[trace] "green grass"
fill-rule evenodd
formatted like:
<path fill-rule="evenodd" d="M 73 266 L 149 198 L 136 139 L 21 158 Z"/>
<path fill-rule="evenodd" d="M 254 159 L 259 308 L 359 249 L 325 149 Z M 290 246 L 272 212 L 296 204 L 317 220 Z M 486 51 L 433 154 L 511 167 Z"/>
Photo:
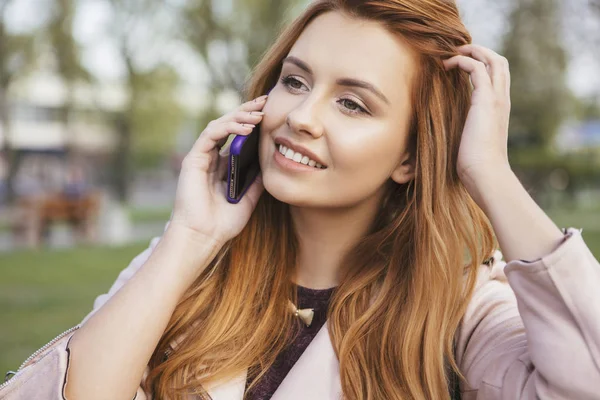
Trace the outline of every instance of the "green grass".
<path fill-rule="evenodd" d="M 0 255 L 0 378 L 5 371 L 17 368 L 25 358 L 60 333 L 81 321 L 92 309 L 94 300 L 99 294 L 106 293 L 122 269 L 126 267 L 131 260 L 146 247 L 147 242 L 135 245 L 117 248 L 91 247 L 57 251 L 45 250 L 33 252 L 21 251 Z M 600 259 L 600 213 L 586 212 L 551 211 L 547 211 L 560 228 L 571 226 L 583 229 L 583 237 L 597 259 Z"/>
<path fill-rule="evenodd" d="M 169 220 L 171 215 L 172 208 L 131 208 L 129 212 L 132 223 L 161 222 L 165 222 Z"/>
<path fill-rule="evenodd" d="M 582 212 L 559 209 L 554 210 L 546 210 L 547 213 L 558 226 L 561 227 L 573 226 L 574 227 L 583 228 L 584 235 L 589 230 L 600 231 L 600 209 Z"/>
<path fill-rule="evenodd" d="M 576 211 L 559 209 L 557 210 L 546 210 L 546 212 L 560 228 L 572 227 L 577 228 L 583 228 L 582 237 L 592 252 L 596 259 L 600 260 L 600 209 L 596 210 L 582 210 Z"/>
<path fill-rule="evenodd" d="M 0 378 L 8 370 L 17 368 L 25 358 L 54 337 L 70 327 L 78 323 L 91 311 L 95 297 L 107 292 L 121 270 L 128 265 L 132 258 L 146 247 L 147 243 L 119 248 L 80 248 L 71 250 L 26 252 L 22 251 L 0 255 Z"/>

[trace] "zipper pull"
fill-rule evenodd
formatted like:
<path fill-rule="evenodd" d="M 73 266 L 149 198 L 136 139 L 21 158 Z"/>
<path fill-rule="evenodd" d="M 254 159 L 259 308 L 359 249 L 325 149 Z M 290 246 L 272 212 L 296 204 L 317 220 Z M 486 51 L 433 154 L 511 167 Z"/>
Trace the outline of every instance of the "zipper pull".
<path fill-rule="evenodd" d="M 12 376 L 16 375 L 16 371 L 7 371 L 5 375 L 4 382 L 6 382 L 12 378 Z"/>

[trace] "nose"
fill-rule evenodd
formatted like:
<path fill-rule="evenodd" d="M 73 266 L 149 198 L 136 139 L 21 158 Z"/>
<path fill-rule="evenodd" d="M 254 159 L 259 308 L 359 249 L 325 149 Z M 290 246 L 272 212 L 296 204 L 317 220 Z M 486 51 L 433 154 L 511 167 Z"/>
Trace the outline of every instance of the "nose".
<path fill-rule="evenodd" d="M 291 130 L 298 135 L 307 134 L 317 138 L 321 137 L 323 134 L 323 127 L 318 117 L 317 117 L 319 105 L 318 100 L 307 97 L 295 108 L 291 111 L 289 113 L 286 118 L 286 123 Z"/>

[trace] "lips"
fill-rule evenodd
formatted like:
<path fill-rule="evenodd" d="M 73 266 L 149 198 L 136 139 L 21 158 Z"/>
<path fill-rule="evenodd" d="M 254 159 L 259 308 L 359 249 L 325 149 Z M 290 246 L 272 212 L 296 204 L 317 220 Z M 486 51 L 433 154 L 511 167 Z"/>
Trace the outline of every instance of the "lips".
<path fill-rule="evenodd" d="M 283 137 L 276 137 L 274 140 L 275 144 L 277 145 L 281 144 L 290 149 L 291 149 L 295 152 L 300 153 L 315 161 L 320 164 L 324 167 L 327 167 L 327 164 L 323 162 L 323 160 L 314 153 L 307 148 L 298 144 L 296 144 L 287 139 Z"/>

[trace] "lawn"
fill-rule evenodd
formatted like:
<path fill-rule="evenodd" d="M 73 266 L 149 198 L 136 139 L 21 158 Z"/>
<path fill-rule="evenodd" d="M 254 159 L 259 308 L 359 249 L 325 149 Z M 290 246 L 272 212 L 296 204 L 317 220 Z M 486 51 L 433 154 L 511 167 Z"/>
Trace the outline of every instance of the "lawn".
<path fill-rule="evenodd" d="M 25 358 L 61 332 L 80 322 L 91 309 L 96 296 L 106 292 L 121 270 L 129 263 L 132 258 L 146 247 L 147 242 L 125 247 L 113 248 L 89 247 L 70 250 L 27 252 L 22 251 L 0 255 L 0 340 L 0 377 L 5 371 L 16 369 Z M 561 227 L 571 226 L 583 229 L 583 236 L 596 258 L 600 259 L 600 213 L 570 213 L 548 211 L 552 218 Z"/>
<path fill-rule="evenodd" d="M 172 208 L 168 207 L 169 208 L 131 208 L 129 211 L 130 218 L 132 223 L 163 222 L 170 219 Z"/>
<path fill-rule="evenodd" d="M 118 274 L 129 262 L 132 258 L 146 247 L 147 243 L 118 248 L 81 248 L 72 250 L 27 252 L 22 251 L 0 255 L 0 375 L 3 381 L 4 372 L 18 367 L 25 358 L 54 337 L 70 327 L 79 323 L 92 308 L 95 297 L 106 292 Z"/>

